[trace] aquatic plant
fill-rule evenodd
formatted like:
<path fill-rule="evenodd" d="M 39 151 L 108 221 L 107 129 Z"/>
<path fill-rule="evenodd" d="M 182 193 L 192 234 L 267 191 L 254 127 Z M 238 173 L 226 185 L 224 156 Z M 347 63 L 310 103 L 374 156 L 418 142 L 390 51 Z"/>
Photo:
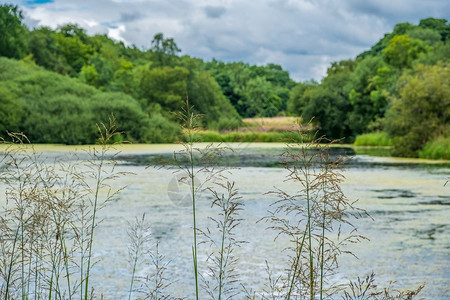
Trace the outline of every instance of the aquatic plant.
<path fill-rule="evenodd" d="M 272 205 L 272 209 L 264 220 L 269 223 L 269 227 L 277 232 L 277 237 L 286 236 L 292 244 L 287 248 L 289 260 L 285 274 L 276 280 L 277 284 L 270 283 L 271 289 L 277 289 L 278 296 L 287 299 L 295 298 L 306 299 L 321 299 L 338 291 L 338 287 L 334 286 L 327 281 L 328 277 L 333 274 L 338 265 L 338 256 L 344 253 L 352 253 L 343 248 L 350 243 L 356 243 L 366 238 L 358 233 L 356 228 L 351 221 L 366 213 L 355 207 L 353 202 L 349 201 L 342 192 L 340 185 L 344 178 L 341 171 L 345 161 L 345 157 L 330 158 L 330 145 L 334 142 L 320 137 L 309 143 L 289 143 L 285 152 L 280 155 L 283 164 L 288 173 L 285 180 L 298 187 L 294 194 L 282 190 L 277 188 L 267 194 L 276 196 L 277 200 Z M 342 231 L 342 224 L 349 228 L 346 233 Z M 296 134 L 305 135 L 301 130 Z"/>
<path fill-rule="evenodd" d="M 227 181 L 225 174 L 226 168 L 217 167 L 217 158 L 229 149 L 221 145 L 209 144 L 201 148 L 195 146 L 199 129 L 199 122 L 203 115 L 195 114 L 187 97 L 186 106 L 176 115 L 181 123 L 182 130 L 185 134 L 185 141 L 180 142 L 184 149 L 174 153 L 173 159 L 164 166 L 172 169 L 180 182 L 187 183 L 190 187 L 190 199 L 192 210 L 192 232 L 193 236 L 192 255 L 195 284 L 195 297 L 199 300 L 201 281 L 203 282 L 203 287 L 213 299 L 217 293 L 217 300 L 230 293 L 234 290 L 231 286 L 234 277 L 232 269 L 237 260 L 232 256 L 233 245 L 240 243 L 233 238 L 232 230 L 239 224 L 236 214 L 240 209 L 241 204 L 233 183 Z M 197 225 L 197 204 L 198 198 L 202 192 L 208 192 L 213 195 L 212 207 L 219 208 L 220 219 L 210 218 L 215 224 L 221 236 L 218 242 L 214 239 L 209 228 L 199 229 Z M 201 242 L 218 246 L 218 251 L 208 256 L 208 260 L 214 265 L 209 267 L 209 275 L 217 280 L 217 285 L 212 289 L 209 280 L 199 275 L 198 246 Z M 217 189 L 224 189 L 226 194 L 220 194 Z M 204 241 L 198 241 L 198 234 L 202 235 Z"/>
<path fill-rule="evenodd" d="M 5 205 L 0 220 L 0 226 L 3 234 L 0 240 L 0 273 L 2 280 L 0 287 L 0 295 L 6 299 L 39 299 L 44 297 L 50 299 L 72 299 L 76 297 L 87 300 L 94 298 L 94 291 L 90 284 L 90 272 L 94 263 L 92 256 L 93 250 L 94 232 L 100 220 L 97 215 L 99 210 L 109 201 L 116 199 L 121 189 L 112 188 L 109 183 L 124 173 L 115 171 L 115 153 L 108 153 L 111 149 L 111 143 L 117 134 L 113 118 L 108 126 L 101 123 L 98 127 L 100 136 L 98 148 L 92 147 L 88 152 L 89 159 L 83 162 L 79 161 L 76 155 L 51 160 L 41 156 L 23 134 L 10 134 L 11 142 L 1 158 L 2 169 L 0 179 L 5 188 Z"/>

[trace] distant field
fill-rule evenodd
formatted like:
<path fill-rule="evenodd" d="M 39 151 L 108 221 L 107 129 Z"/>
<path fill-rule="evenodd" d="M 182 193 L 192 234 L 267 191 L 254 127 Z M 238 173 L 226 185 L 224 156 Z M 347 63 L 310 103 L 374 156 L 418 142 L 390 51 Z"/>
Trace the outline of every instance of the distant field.
<path fill-rule="evenodd" d="M 297 117 L 273 117 L 269 118 L 249 118 L 243 119 L 243 127 L 238 131 L 266 132 L 269 131 L 275 131 L 279 132 L 295 130 L 301 118 Z"/>

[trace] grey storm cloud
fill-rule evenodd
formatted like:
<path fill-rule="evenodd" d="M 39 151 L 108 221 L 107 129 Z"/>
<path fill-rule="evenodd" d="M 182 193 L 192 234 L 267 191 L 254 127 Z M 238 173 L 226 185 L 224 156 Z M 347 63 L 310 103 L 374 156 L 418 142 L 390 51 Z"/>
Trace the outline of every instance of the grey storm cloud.
<path fill-rule="evenodd" d="M 262 0 L 256 1 L 234 0 L 207 0 L 203 1 L 187 0 L 60 0 L 46 1 L 42 4 L 35 0 L 31 6 L 24 0 L 13 0 L 12 3 L 21 6 L 25 14 L 27 26 L 49 26 L 54 28 L 65 23 L 77 23 L 91 34 L 105 33 L 113 38 L 138 47 L 149 48 L 154 34 L 161 32 L 168 37 L 172 37 L 185 54 L 209 60 L 213 58 L 225 61 L 242 61 L 252 64 L 276 63 L 289 71 L 295 80 L 322 79 L 331 62 L 351 58 L 368 49 L 393 28 L 395 24 L 403 22 L 417 23 L 420 19 L 431 17 L 448 19 L 450 11 L 450 0 L 365 0 Z"/>
<path fill-rule="evenodd" d="M 219 18 L 226 12 L 226 8 L 221 6 L 206 6 L 204 9 L 207 16 L 212 19 Z"/>
<path fill-rule="evenodd" d="M 127 13 L 129 12 L 123 12 L 125 13 L 121 13 L 121 14 L 119 22 L 123 22 L 126 23 L 136 21 L 140 19 L 145 17 L 146 16 L 139 12 L 133 12 Z"/>

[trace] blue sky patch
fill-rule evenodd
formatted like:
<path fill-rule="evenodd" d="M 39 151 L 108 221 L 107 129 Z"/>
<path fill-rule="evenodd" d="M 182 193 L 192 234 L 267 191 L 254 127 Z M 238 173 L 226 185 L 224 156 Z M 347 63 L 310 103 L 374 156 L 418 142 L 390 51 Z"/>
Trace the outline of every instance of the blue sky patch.
<path fill-rule="evenodd" d="M 30 5 L 34 6 L 32 5 L 44 4 L 54 2 L 54 0 L 26 0 L 25 3 L 25 5 Z"/>

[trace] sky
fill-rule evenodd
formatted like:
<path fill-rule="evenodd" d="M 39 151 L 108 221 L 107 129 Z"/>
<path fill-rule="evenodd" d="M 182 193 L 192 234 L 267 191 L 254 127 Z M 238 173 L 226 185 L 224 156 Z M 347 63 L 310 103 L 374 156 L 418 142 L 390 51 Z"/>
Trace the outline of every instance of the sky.
<path fill-rule="evenodd" d="M 154 35 L 161 32 L 168 38 L 173 38 L 183 54 L 201 58 L 208 61 L 214 58 L 224 62 L 242 61 L 250 64 L 265 65 L 269 63 L 280 64 L 297 81 L 320 80 L 332 62 L 354 58 L 360 53 L 368 49 L 393 28 L 396 23 L 407 22 L 417 24 L 422 19 L 429 17 L 450 19 L 450 1 L 446 0 L 11 0 L 3 3 L 18 5 L 23 11 L 25 18 L 24 22 L 30 29 L 41 26 L 47 26 L 54 28 L 62 24 L 75 23 L 86 29 L 89 34 L 105 34 L 114 39 L 142 49 L 149 49 Z"/>

